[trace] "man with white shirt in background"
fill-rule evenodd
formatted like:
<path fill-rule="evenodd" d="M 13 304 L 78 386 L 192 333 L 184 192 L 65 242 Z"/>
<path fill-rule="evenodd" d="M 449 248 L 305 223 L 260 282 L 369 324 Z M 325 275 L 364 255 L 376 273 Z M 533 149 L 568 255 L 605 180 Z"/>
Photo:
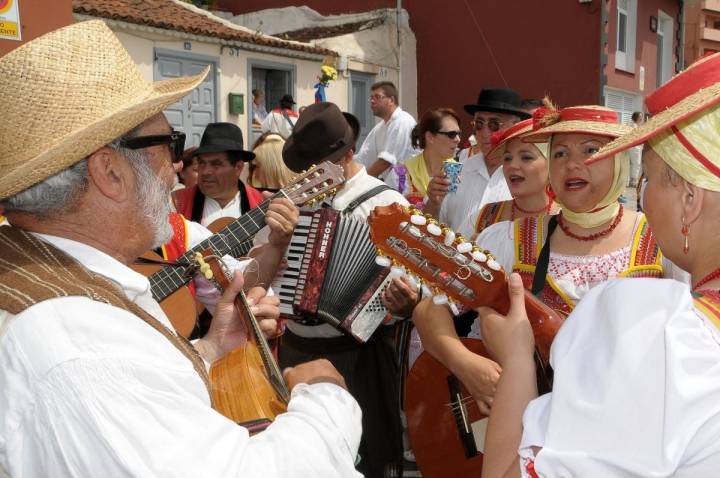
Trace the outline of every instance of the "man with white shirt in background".
<path fill-rule="evenodd" d="M 200 86 L 208 72 L 154 83 L 146 80 L 113 32 L 101 21 L 79 22 L 33 40 L 0 58 L 0 74 L 6 87 L 0 91 L 0 103 L 7 106 L 0 138 L 0 206 L 12 225 L 0 227 L 0 471 L 0 476 L 288 476 L 357 477 L 354 467 L 360 435 L 361 412 L 336 370 L 326 360 L 301 365 L 284 373 L 291 395 L 287 413 L 280 414 L 266 431 L 250 438 L 248 430 L 213 410 L 208 367 L 243 343 L 245 327 L 233 302 L 243 286 L 242 275 L 236 274 L 220 299 L 210 332 L 192 345 L 177 335 L 151 292 L 149 280 L 128 267 L 141 253 L 167 242 L 171 238 L 169 193 L 174 183 L 173 162 L 178 162 L 185 136 L 173 130 L 161 111 Z M 261 322 L 275 322 L 279 314 L 276 300 L 267 302 L 260 287 L 246 293 Z"/>
<path fill-rule="evenodd" d="M 492 160 L 484 156 L 491 148 L 491 135 L 531 115 L 521 108 L 522 100 L 519 94 L 510 88 L 482 89 L 476 103 L 465 105 L 464 110 L 473 117 L 472 124 L 477 144 L 461 151 L 458 160 L 464 164 L 456 193 L 447 193 L 451 182 L 443 175 L 433 177 L 428 186 L 428 198 L 424 211 L 436 217 L 442 222 L 465 237 L 470 238 L 474 232 L 474 221 L 479 211 L 485 204 L 512 199 L 502 171 L 502 158 Z"/>
<path fill-rule="evenodd" d="M 380 178 L 387 184 L 403 194 L 407 186 L 407 176 L 404 164 L 405 160 L 419 154 L 411 145 L 411 133 L 416 124 L 416 120 L 411 115 L 400 108 L 397 88 L 392 82 L 384 81 L 371 85 L 370 107 L 375 117 L 379 117 L 382 121 L 375 125 L 368 135 L 355 156 L 355 160 L 365 166 L 369 175 Z"/>

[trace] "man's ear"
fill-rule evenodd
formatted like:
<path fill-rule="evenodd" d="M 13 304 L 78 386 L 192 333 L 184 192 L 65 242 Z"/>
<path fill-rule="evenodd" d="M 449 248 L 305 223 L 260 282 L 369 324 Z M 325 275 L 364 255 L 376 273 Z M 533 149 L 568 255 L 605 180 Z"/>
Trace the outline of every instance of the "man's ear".
<path fill-rule="evenodd" d="M 88 167 L 88 179 L 101 194 L 116 202 L 123 202 L 132 196 L 132 178 L 134 178 L 134 174 L 126 159 L 121 156 L 121 154 L 109 147 L 105 146 L 91 154 L 87 159 Z"/>

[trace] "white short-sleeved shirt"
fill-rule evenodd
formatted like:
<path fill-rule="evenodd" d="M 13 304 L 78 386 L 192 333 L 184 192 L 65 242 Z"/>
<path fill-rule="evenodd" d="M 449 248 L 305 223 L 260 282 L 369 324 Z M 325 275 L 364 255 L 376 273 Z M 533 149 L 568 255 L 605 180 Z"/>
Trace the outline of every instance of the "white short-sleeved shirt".
<path fill-rule="evenodd" d="M 525 468 L 528 460 L 533 460 L 537 475 L 543 477 L 668 477 L 691 478 L 717 476 L 720 465 L 720 339 L 717 326 L 695 309 L 688 285 L 668 279 L 617 279 L 597 286 L 586 295 L 562 326 L 552 345 L 551 361 L 554 371 L 553 391 L 530 402 L 523 417 L 523 434 L 520 449 L 522 476 L 527 476 Z M 543 448 L 535 457 L 531 447 Z"/>

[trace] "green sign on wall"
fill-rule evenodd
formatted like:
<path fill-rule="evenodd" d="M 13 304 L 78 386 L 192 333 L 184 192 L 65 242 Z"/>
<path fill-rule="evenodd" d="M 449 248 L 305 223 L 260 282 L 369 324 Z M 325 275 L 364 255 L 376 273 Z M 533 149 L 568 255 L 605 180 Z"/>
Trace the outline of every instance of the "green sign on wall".
<path fill-rule="evenodd" d="M 229 113 L 235 115 L 240 115 L 244 114 L 244 94 L 229 93 L 228 97 L 229 109 Z"/>

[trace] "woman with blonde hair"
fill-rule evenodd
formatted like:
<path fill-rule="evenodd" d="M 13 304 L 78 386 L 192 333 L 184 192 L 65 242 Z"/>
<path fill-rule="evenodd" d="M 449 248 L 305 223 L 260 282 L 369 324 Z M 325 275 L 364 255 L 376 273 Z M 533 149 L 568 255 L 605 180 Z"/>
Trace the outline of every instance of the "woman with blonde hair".
<path fill-rule="evenodd" d="M 275 192 L 281 189 L 291 181 L 294 175 L 292 171 L 286 167 L 282 157 L 282 151 L 285 141 L 280 135 L 272 133 L 265 133 L 259 137 L 254 146 L 253 150 L 255 157 L 250 164 L 249 169 L 248 179 L 251 185 L 259 190 Z"/>
<path fill-rule="evenodd" d="M 628 477 L 669 476 L 684 478 L 716 476 L 720 467 L 720 318 L 720 237 L 717 232 L 720 202 L 720 55 L 715 54 L 698 62 L 647 97 L 646 106 L 653 116 L 648 122 L 602 148 L 586 162 L 591 166 L 637 145 L 645 144 L 642 161 L 646 180 L 643 196 L 644 210 L 664 253 L 677 265 L 690 272 L 692 286 L 671 280 L 643 279 L 612 281 L 595 288 L 584 298 L 559 331 L 551 348 L 551 363 L 555 371 L 553 391 L 538 398 L 535 384 L 534 339 L 525 311 L 520 278 L 514 275 L 510 280 L 511 310 L 506 317 L 486 308 L 480 310 L 484 343 L 503 368 L 487 430 L 483 477 L 618 476 Z"/>
<path fill-rule="evenodd" d="M 503 158 L 503 173 L 512 197 L 511 200 L 491 203 L 484 206 L 475 217 L 467 218 L 472 222 L 476 237 L 486 228 L 496 223 L 504 221 L 513 221 L 520 218 L 548 214 L 557 214 L 559 208 L 553 200 L 554 195 L 549 192 L 547 150 L 549 146 L 545 143 L 527 143 L 522 139 L 532 132 L 532 119 L 527 119 L 492 135 L 492 146 L 487 155 L 490 158 Z"/>

